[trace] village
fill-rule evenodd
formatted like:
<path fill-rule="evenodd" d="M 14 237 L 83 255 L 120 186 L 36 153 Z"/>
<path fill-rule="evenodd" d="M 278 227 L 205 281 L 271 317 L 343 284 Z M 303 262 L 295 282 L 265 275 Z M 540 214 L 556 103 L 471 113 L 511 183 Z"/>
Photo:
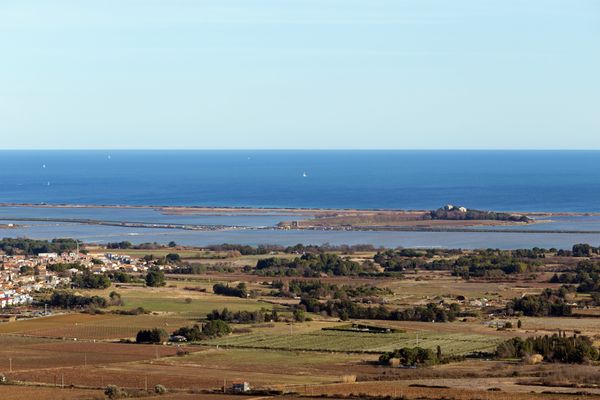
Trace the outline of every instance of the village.
<path fill-rule="evenodd" d="M 155 265 L 155 261 L 133 258 L 129 256 L 109 253 L 91 253 L 74 251 L 76 252 L 50 253 L 40 253 L 36 255 L 16 255 L 0 254 L 0 308 L 5 309 L 10 307 L 27 306 L 32 304 L 34 299 L 32 293 L 50 291 L 58 289 L 70 289 L 72 285 L 72 276 L 88 271 L 94 274 L 104 274 L 111 271 L 122 271 L 128 273 L 144 273 L 151 267 Z M 56 265 L 71 267 L 66 269 L 55 268 Z M 164 265 L 156 267 L 163 269 Z"/>

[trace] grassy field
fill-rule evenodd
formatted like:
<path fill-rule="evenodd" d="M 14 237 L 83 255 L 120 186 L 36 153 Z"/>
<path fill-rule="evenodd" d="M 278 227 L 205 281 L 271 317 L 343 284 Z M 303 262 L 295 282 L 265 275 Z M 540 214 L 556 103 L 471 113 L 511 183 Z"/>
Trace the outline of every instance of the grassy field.
<path fill-rule="evenodd" d="M 14 322 L 0 325 L 0 333 L 8 333 L 42 337 L 96 340 L 108 340 L 134 338 L 140 329 L 162 328 L 168 331 L 173 330 L 179 327 L 188 325 L 192 322 L 187 318 L 176 315 L 141 315 L 131 316 L 107 314 L 103 315 L 73 314 L 67 314 Z"/>
<path fill-rule="evenodd" d="M 325 331 L 318 329 L 311 331 L 294 333 L 292 327 L 292 332 L 274 334 L 269 331 L 260 331 L 247 334 L 219 338 L 206 342 L 206 344 L 244 348 L 281 349 L 298 350 L 356 352 L 384 352 L 403 347 L 412 347 L 417 345 L 434 350 L 439 345 L 445 354 L 465 354 L 471 352 L 493 350 L 502 339 L 488 336 L 460 333 L 440 333 L 434 332 L 377 334 L 333 331 Z"/>
<path fill-rule="evenodd" d="M 109 308 L 113 310 L 126 310 L 141 307 L 152 312 L 169 313 L 195 319 L 203 317 L 214 309 L 221 309 L 225 307 L 233 311 L 254 311 L 263 308 L 271 309 L 272 305 L 257 299 L 250 299 L 215 295 L 209 292 L 207 293 L 183 289 L 188 286 L 205 288 L 209 286 L 204 284 L 178 282 L 172 287 L 168 286 L 159 288 L 148 288 L 131 286 L 127 287 L 112 288 L 102 291 L 96 290 L 83 292 L 89 295 L 98 295 L 107 297 L 112 290 L 120 294 L 125 305 Z"/>

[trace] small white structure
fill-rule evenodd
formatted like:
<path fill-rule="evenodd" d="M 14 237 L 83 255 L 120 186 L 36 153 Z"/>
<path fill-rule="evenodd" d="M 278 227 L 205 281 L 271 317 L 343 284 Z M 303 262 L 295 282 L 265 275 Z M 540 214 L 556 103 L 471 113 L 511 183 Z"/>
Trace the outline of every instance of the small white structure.
<path fill-rule="evenodd" d="M 55 259 L 59 256 L 58 255 L 57 253 L 39 253 L 38 256 L 39 258 L 46 259 Z"/>

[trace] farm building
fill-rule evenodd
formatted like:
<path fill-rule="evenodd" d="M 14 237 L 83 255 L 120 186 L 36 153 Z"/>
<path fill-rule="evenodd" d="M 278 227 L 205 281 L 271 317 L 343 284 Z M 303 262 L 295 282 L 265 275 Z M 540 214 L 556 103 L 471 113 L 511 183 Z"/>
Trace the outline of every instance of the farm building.
<path fill-rule="evenodd" d="M 231 387 L 231 391 L 234 393 L 243 393 L 248 392 L 251 390 L 250 386 L 248 382 L 234 382 Z"/>

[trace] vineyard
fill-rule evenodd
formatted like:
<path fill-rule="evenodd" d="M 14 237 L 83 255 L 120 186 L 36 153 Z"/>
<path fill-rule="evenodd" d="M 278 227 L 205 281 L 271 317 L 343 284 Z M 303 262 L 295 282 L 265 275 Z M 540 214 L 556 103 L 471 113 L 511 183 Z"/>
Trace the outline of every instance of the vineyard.
<path fill-rule="evenodd" d="M 209 341 L 208 344 L 243 348 L 251 348 L 328 351 L 367 352 L 380 353 L 403 347 L 412 347 L 418 345 L 425 348 L 434 349 L 439 345 L 446 354 L 464 354 L 477 351 L 486 351 L 493 350 L 499 342 L 499 339 L 482 335 L 423 332 L 418 334 L 412 333 L 395 333 L 376 335 L 368 333 L 361 333 L 337 331 L 314 331 L 305 333 L 291 334 L 281 334 L 253 333 L 244 335 L 225 337 Z"/>

